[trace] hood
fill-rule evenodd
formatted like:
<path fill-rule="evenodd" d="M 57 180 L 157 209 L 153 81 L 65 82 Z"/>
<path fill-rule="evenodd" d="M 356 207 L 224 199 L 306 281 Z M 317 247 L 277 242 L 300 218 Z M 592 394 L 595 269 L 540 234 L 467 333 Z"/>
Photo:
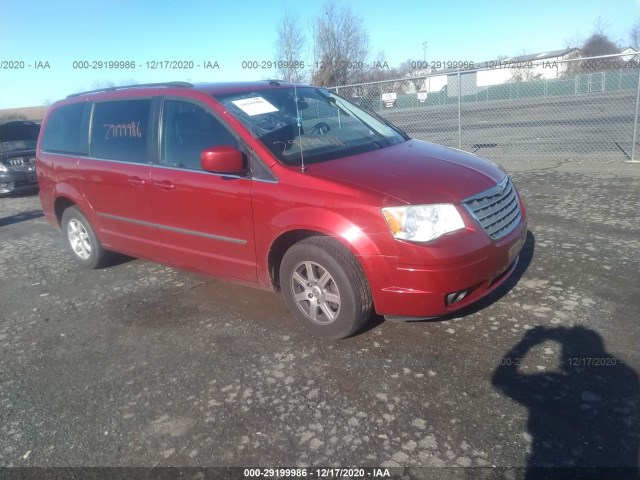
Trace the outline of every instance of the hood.
<path fill-rule="evenodd" d="M 35 150 L 40 129 L 40 125 L 36 123 L 25 121 L 12 121 L 0 125 L 0 153 L 4 153 L 27 150 Z"/>
<path fill-rule="evenodd" d="M 417 140 L 409 141 L 372 152 L 315 164 L 308 166 L 308 172 L 320 177 L 349 183 L 370 189 L 410 204 L 445 203 L 458 204 L 464 199 L 493 187 L 507 174 L 498 164 L 469 153 Z"/>

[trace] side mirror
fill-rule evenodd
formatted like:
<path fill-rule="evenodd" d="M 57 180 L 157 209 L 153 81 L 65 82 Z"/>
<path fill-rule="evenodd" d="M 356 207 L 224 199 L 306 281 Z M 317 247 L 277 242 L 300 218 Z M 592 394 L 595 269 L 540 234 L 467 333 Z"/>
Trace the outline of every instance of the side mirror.
<path fill-rule="evenodd" d="M 201 166 L 204 171 L 227 174 L 238 174 L 242 172 L 243 168 L 243 157 L 241 152 L 235 148 L 227 145 L 223 145 L 205 149 L 201 153 Z"/>

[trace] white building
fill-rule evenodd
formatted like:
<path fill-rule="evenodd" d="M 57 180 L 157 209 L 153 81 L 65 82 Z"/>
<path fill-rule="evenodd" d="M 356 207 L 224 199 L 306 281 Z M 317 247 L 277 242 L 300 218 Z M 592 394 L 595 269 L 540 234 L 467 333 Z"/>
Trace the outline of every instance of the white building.
<path fill-rule="evenodd" d="M 404 94 L 416 94 L 416 90 L 425 93 L 435 93 L 445 90 L 449 96 L 457 96 L 459 91 L 464 95 L 472 95 L 480 93 L 493 86 L 509 83 L 542 80 L 551 80 L 559 78 L 574 65 L 574 69 L 579 66 L 569 60 L 579 59 L 583 57 L 581 50 L 577 48 L 567 48 L 562 50 L 558 50 L 475 63 L 472 69 L 458 71 L 457 69 L 426 70 L 414 72 L 406 78 L 427 77 L 421 82 L 406 82 L 401 89 Z M 595 91 L 601 91 L 604 87 L 604 73 L 596 71 L 586 73 L 583 80 L 576 83 L 576 90 Z M 639 61 L 638 52 L 630 47 L 624 47 L 617 52 L 623 56 L 606 59 L 601 59 L 605 64 L 607 60 L 629 62 L 635 59 Z M 426 101 L 423 96 L 420 101 Z"/>
<path fill-rule="evenodd" d="M 625 61 L 628 61 L 633 59 L 636 55 L 638 52 L 631 47 L 625 47 L 621 49 L 620 49 L 619 53 L 622 55 L 620 58 Z M 636 59 L 638 59 L 637 56 Z"/>
<path fill-rule="evenodd" d="M 487 87 L 514 81 L 524 81 L 538 79 L 553 79 L 558 78 L 567 70 L 569 63 L 565 61 L 581 57 L 580 49 L 573 48 L 566 49 L 481 62 L 474 64 L 474 71 L 465 73 L 461 78 L 461 89 L 467 94 L 475 93 L 476 90 L 483 90 Z M 421 87 L 420 91 L 433 92 L 441 91 L 446 85 L 452 95 L 456 95 L 458 70 L 452 69 L 443 69 L 429 72 L 429 76 Z"/>

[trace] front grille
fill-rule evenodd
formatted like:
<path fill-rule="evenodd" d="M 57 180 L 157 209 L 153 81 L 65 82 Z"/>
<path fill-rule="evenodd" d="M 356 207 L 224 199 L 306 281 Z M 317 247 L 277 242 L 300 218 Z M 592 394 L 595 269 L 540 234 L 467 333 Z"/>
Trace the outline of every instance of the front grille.
<path fill-rule="evenodd" d="M 466 200 L 463 203 L 472 215 L 481 225 L 487 233 L 493 240 L 497 240 L 505 236 L 513 230 L 519 223 L 521 219 L 521 212 L 514 186 L 508 176 L 501 183 L 490 189 Z"/>
<path fill-rule="evenodd" d="M 12 157 L 5 160 L 4 163 L 7 166 L 13 169 L 21 171 L 30 171 L 35 169 L 35 157 Z"/>

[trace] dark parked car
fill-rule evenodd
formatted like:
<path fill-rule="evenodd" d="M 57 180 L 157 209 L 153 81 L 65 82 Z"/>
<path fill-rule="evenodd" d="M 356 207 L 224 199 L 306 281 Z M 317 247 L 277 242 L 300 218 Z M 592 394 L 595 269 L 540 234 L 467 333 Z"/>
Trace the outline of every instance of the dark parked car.
<path fill-rule="evenodd" d="M 0 125 L 0 194 L 18 193 L 27 190 L 35 190 L 38 186 L 36 175 L 35 153 L 40 127 L 37 123 L 26 121 L 12 121 Z"/>

